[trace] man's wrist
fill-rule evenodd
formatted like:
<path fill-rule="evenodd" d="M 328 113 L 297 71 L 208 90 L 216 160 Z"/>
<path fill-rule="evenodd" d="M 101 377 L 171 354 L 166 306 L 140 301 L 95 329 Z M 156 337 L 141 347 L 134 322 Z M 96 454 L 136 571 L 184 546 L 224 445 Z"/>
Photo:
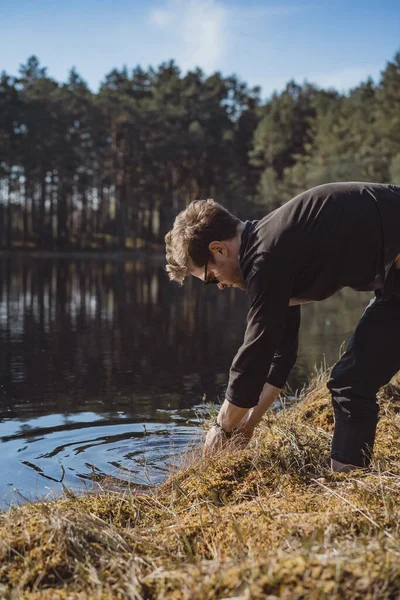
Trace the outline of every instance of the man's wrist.
<path fill-rule="evenodd" d="M 228 432 L 232 432 L 238 425 L 242 420 L 245 415 L 249 410 L 246 408 L 242 408 L 232 404 L 226 399 L 225 400 L 219 412 L 217 419 L 218 423 L 224 430 Z"/>
<path fill-rule="evenodd" d="M 216 430 L 217 430 L 219 434 L 227 439 L 228 439 L 233 435 L 233 431 L 228 431 L 221 426 L 218 422 L 216 418 L 213 425 Z"/>

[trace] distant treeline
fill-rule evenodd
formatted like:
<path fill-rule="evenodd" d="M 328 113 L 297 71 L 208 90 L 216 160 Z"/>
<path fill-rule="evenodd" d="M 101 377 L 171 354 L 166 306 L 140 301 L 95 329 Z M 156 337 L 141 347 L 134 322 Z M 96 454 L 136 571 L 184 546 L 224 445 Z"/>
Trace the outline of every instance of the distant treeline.
<path fill-rule="evenodd" d="M 280 205 L 298 192 L 317 184 L 337 180 L 359 180 L 400 183 L 400 56 L 399 52 L 386 66 L 378 83 L 368 79 L 345 96 L 334 90 L 323 90 L 307 83 L 289 82 L 283 92 L 274 94 L 265 104 L 260 101 L 260 88 L 250 88 L 234 76 L 224 77 L 219 73 L 206 77 L 199 68 L 182 76 L 174 62 L 165 63 L 156 69 L 113 70 L 106 76 L 97 94 L 92 92 L 73 68 L 66 83 L 59 83 L 48 76 L 36 57 L 31 57 L 15 77 L 2 72 L 0 76 L 0 248 L 31 247 L 54 249 L 159 247 L 176 213 L 194 198 L 213 197 L 242 217 L 257 216 Z"/>

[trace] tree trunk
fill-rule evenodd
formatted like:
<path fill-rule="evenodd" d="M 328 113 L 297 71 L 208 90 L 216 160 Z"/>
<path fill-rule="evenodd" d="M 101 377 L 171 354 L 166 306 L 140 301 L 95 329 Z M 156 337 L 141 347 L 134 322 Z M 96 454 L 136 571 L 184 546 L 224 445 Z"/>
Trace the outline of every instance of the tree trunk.
<path fill-rule="evenodd" d="M 8 179 L 7 184 L 7 207 L 6 220 L 7 224 L 6 239 L 7 248 L 10 249 L 12 248 L 12 225 L 13 227 L 12 218 L 12 207 L 10 193 L 10 179 Z"/>

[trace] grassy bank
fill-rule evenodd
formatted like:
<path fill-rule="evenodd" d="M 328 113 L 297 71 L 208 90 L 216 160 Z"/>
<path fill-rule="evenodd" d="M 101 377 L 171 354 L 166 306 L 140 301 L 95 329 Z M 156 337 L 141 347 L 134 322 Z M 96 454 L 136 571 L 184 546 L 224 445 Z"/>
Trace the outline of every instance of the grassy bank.
<path fill-rule="evenodd" d="M 287 600 L 325 598 L 400 599 L 400 385 L 390 385 L 381 393 L 381 413 L 373 466 L 369 472 L 357 472 L 347 475 L 329 473 L 329 448 L 333 425 L 332 412 L 323 379 L 319 378 L 312 383 L 300 402 L 288 411 L 267 415 L 248 449 L 224 454 L 205 464 L 199 457 L 150 493 L 112 492 L 78 498 L 70 497 L 48 504 L 25 505 L 0 516 L 0 598 L 37 599 L 141 599 L 208 600 L 238 597 L 249 600 L 283 598 Z"/>

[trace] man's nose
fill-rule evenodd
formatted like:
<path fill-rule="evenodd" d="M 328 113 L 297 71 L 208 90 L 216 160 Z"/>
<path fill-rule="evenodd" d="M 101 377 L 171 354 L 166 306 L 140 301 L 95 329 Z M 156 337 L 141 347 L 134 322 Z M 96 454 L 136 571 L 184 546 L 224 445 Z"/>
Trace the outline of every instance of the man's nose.
<path fill-rule="evenodd" d="M 221 291 L 225 289 L 226 285 L 227 284 L 219 283 L 218 282 L 218 287 Z"/>

